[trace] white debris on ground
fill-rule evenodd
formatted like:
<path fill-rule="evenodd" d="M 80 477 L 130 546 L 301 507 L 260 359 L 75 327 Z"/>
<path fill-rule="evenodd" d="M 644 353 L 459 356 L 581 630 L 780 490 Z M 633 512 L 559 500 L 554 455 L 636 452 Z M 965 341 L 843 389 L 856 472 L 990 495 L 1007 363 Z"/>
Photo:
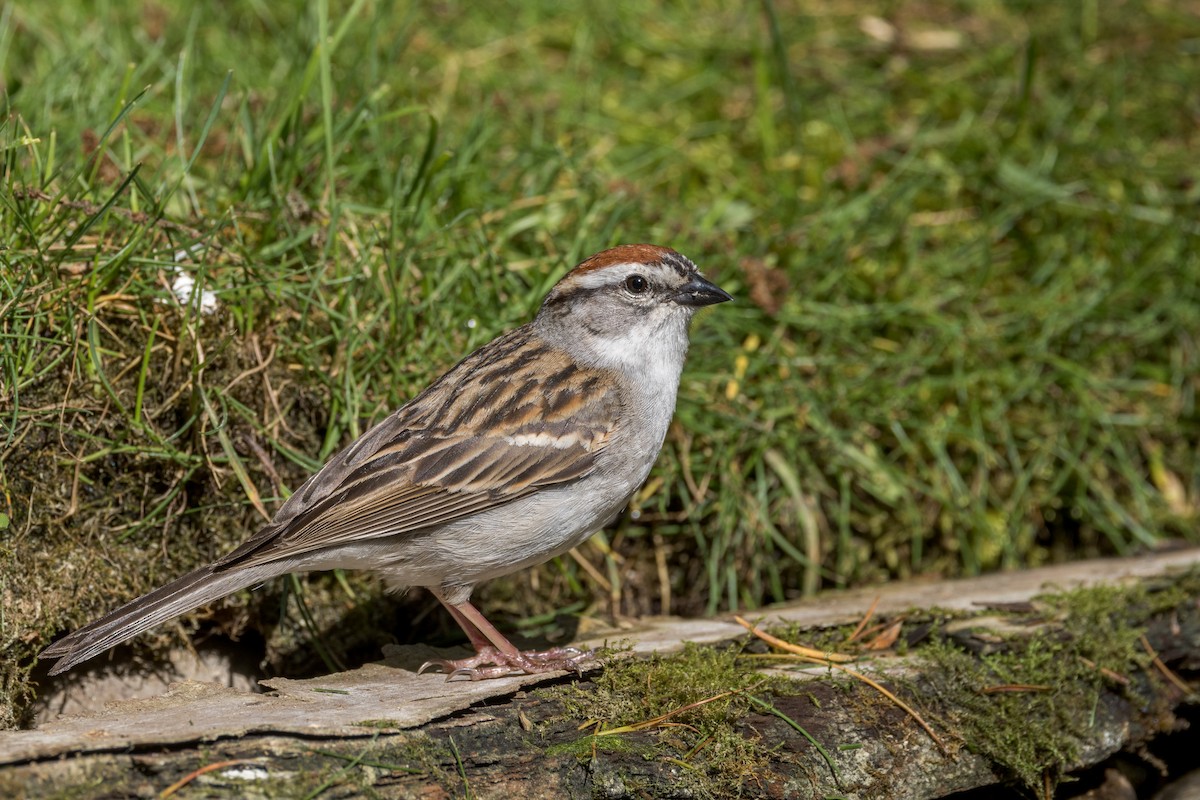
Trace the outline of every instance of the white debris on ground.
<path fill-rule="evenodd" d="M 204 248 L 198 244 L 193 247 L 176 251 L 172 259 L 176 264 L 174 277 L 171 284 L 172 291 L 179 302 L 185 306 L 198 308 L 201 314 L 207 315 L 216 311 L 218 307 L 217 295 L 213 290 L 201 289 L 197 298 L 197 285 L 194 277 L 181 266 L 181 262 L 192 260 L 202 252 Z"/>

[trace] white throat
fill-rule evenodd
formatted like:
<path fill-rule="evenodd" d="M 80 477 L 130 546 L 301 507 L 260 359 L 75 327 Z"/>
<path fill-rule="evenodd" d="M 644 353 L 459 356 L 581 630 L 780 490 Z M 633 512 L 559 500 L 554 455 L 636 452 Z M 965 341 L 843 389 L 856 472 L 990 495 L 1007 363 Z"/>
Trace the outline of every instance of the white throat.
<path fill-rule="evenodd" d="M 651 392 L 669 391 L 674 396 L 688 349 L 688 328 L 691 315 L 678 309 L 671 309 L 671 313 L 662 314 L 657 320 L 642 319 L 617 333 L 598 334 L 587 330 L 557 331 L 557 343 L 583 364 L 619 372 L 637 385 Z"/>

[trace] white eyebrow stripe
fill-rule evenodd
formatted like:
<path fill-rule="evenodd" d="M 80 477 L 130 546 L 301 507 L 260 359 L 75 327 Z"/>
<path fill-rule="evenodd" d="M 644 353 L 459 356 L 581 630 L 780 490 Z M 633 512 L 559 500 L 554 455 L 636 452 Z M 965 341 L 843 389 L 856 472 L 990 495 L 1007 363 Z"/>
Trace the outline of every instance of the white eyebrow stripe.
<path fill-rule="evenodd" d="M 646 270 L 649 266 L 640 262 L 623 262 L 596 268 L 575 276 L 574 282 L 577 287 L 589 289 L 612 285 L 614 273 L 620 273 L 623 277 L 625 273 L 639 269 Z"/>

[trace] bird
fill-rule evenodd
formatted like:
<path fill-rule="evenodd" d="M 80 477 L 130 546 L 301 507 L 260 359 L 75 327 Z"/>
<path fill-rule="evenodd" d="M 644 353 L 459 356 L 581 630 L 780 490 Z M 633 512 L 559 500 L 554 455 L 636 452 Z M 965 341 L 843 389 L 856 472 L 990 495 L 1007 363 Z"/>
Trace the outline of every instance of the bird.
<path fill-rule="evenodd" d="M 51 676 L 65 671 L 157 625 L 230 594 L 290 573 L 342 568 L 374 571 L 390 589 L 425 587 L 447 608 L 475 650 L 470 658 L 433 660 L 420 667 L 471 680 L 581 668 L 595 654 L 569 647 L 521 652 L 469 601 L 475 585 L 562 555 L 616 518 L 647 477 L 661 449 L 673 414 L 693 316 L 698 309 L 733 299 L 679 252 L 656 244 L 626 244 L 603 250 L 580 262 L 551 288 L 533 319 L 483 345 L 341 451 L 297 489 L 263 528 L 225 555 L 131 601 L 44 648 L 39 658 L 54 659 Z"/>

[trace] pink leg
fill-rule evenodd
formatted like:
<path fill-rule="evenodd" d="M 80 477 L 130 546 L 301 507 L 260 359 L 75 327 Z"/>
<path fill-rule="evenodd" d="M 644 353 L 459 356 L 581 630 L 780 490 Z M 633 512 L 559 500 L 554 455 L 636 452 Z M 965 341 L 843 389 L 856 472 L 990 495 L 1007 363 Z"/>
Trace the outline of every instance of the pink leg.
<path fill-rule="evenodd" d="M 465 632 L 476 652 L 474 656 L 458 660 L 440 659 L 431 660 L 420 666 L 419 673 L 431 667 L 438 667 L 447 674 L 447 680 L 459 677 L 475 680 L 521 674 L 534 674 L 564 670 L 581 672 L 583 664 L 594 660 L 594 652 L 558 647 L 543 651 L 520 651 L 469 602 L 453 605 L 445 601 L 441 594 L 435 591 L 435 595 L 446 607 Z"/>

